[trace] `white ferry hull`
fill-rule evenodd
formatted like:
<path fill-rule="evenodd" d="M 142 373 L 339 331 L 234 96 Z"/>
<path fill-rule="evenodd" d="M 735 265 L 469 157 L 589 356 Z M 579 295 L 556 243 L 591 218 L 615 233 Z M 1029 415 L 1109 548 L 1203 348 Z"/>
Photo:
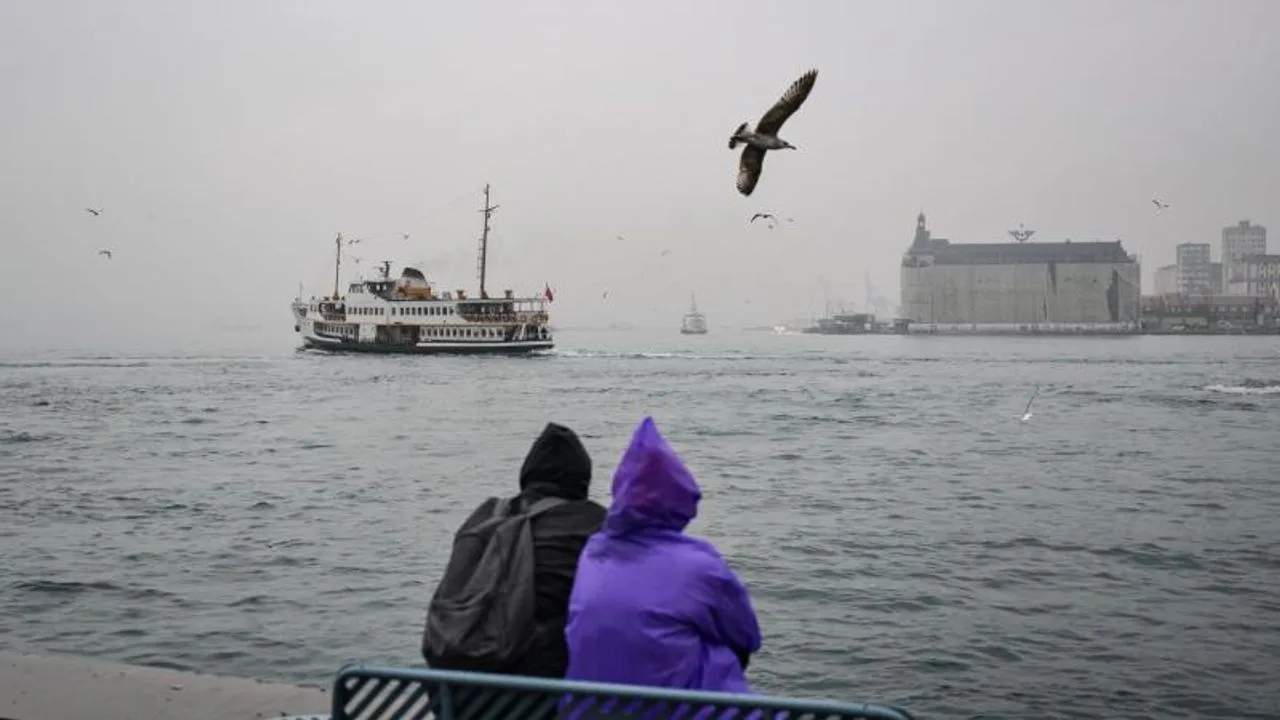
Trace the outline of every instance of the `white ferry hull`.
<path fill-rule="evenodd" d="M 504 342 L 419 342 L 415 344 L 396 344 L 361 342 L 357 340 L 329 338 L 303 335 L 303 349 L 348 353 L 423 355 L 440 354 L 522 354 L 553 349 L 554 342 L 549 340 L 508 341 Z"/>

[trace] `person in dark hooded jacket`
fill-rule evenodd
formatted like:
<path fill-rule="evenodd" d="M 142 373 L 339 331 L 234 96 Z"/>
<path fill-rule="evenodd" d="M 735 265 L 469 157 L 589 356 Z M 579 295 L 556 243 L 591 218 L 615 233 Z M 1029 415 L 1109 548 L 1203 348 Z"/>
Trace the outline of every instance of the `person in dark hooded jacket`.
<path fill-rule="evenodd" d="M 591 459 L 577 435 L 569 427 L 549 422 L 531 447 L 520 470 L 516 509 L 521 510 L 546 497 L 560 498 L 568 501 L 546 510 L 529 521 L 534 546 L 535 622 L 535 637 L 527 653 L 508 667 L 485 669 L 489 672 L 556 678 L 564 677 L 569 662 L 564 631 L 567 618 L 569 597 L 573 587 L 580 554 L 589 536 L 599 530 L 605 517 L 605 507 L 587 498 L 593 465 Z"/>

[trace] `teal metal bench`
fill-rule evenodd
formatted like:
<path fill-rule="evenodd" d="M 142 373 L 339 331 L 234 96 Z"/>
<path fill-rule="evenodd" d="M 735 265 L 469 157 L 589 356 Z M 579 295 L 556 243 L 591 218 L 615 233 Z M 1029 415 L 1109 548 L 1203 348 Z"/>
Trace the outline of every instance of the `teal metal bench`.
<path fill-rule="evenodd" d="M 438 720 L 594 720 L 630 718 L 634 720 L 766 720 L 769 714 L 776 720 L 915 720 L 908 711 L 885 705 L 678 690 L 651 687 L 412 668 L 400 668 L 350 663 L 340 669 L 333 688 L 331 720 L 389 720 L 434 718 Z"/>

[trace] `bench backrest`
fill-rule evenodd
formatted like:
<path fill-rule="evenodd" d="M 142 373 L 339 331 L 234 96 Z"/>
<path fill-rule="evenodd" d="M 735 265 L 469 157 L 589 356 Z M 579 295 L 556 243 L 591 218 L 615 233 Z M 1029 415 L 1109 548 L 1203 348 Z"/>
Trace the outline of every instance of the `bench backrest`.
<path fill-rule="evenodd" d="M 430 717 L 439 720 L 597 720 L 629 718 L 633 720 L 777 720 L 914 720 L 908 711 L 885 705 L 706 692 L 416 668 L 400 668 L 349 663 L 340 670 L 334 684 L 331 720 L 417 720 Z"/>

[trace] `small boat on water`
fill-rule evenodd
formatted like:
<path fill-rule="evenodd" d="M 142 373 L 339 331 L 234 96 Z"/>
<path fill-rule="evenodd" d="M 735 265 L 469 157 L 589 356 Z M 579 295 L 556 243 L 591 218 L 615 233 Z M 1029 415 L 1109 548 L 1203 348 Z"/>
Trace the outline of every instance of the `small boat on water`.
<path fill-rule="evenodd" d="M 697 310 L 696 302 L 696 298 L 691 295 L 691 311 L 682 317 L 681 334 L 705 334 L 708 332 L 705 316 Z"/>
<path fill-rule="evenodd" d="M 479 253 L 479 297 L 469 297 L 466 290 L 442 291 L 432 285 L 418 268 L 404 267 L 399 278 L 391 278 L 391 262 L 383 263 L 379 279 L 350 282 L 345 295 L 340 294 L 339 282 L 343 243 L 342 235 L 338 234 L 333 296 L 305 300 L 299 295 L 292 304 L 296 332 L 301 334 L 304 348 L 330 351 L 390 354 L 517 354 L 554 348 L 547 306 L 554 298 L 549 285 L 539 297 L 515 297 L 511 289 L 504 290 L 502 297 L 491 298 L 485 288 L 486 257 L 490 215 L 495 208 L 489 204 L 489 186 L 485 186 L 484 226 Z"/>

